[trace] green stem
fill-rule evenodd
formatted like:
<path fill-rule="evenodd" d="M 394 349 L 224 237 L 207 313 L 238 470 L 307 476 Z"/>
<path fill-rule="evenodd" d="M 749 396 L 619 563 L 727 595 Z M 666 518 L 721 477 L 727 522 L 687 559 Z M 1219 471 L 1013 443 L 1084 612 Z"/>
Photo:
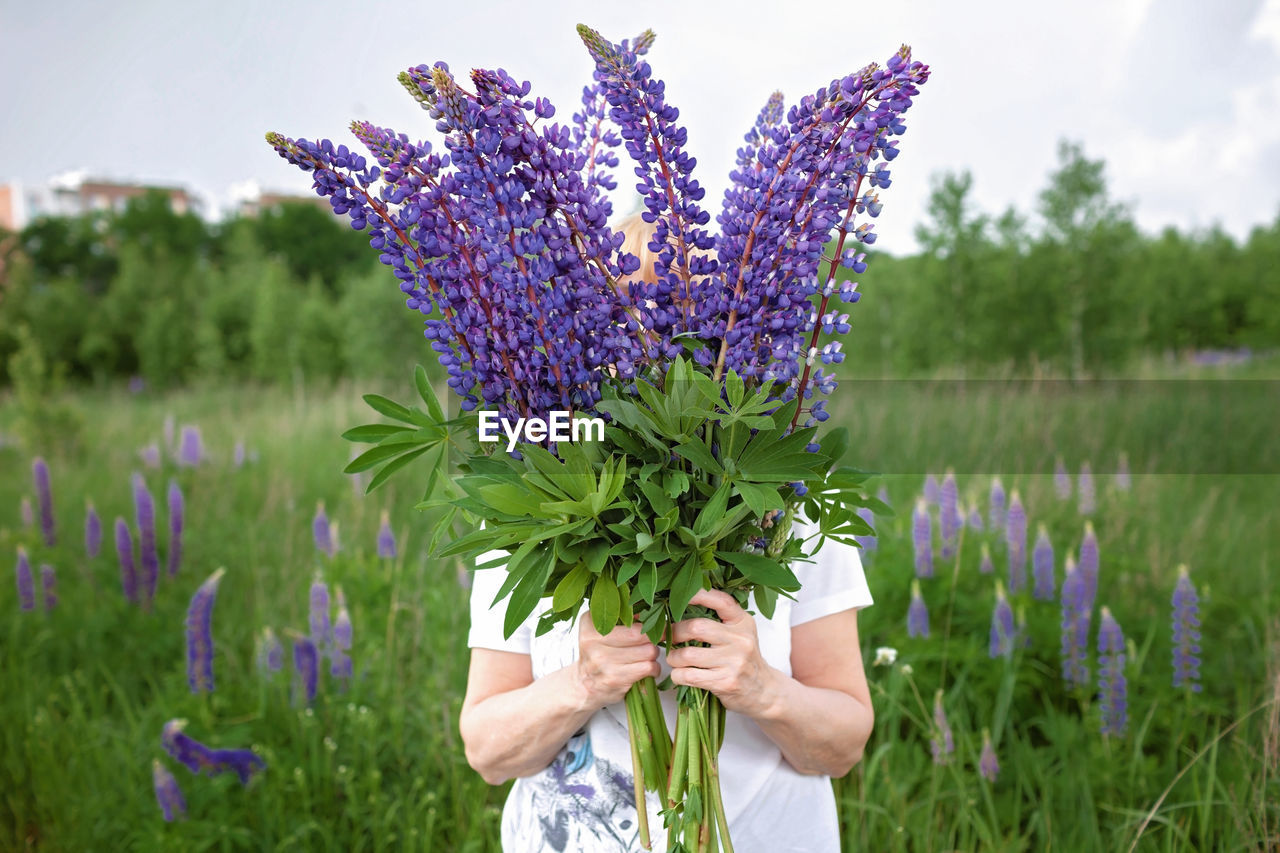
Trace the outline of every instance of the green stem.
<path fill-rule="evenodd" d="M 708 750 L 706 757 L 708 782 L 709 806 L 714 815 L 719 837 L 721 850 L 725 853 L 734 853 L 733 847 L 727 823 L 718 772 L 718 756 Z M 723 706 L 716 700 L 712 708 L 719 708 L 718 716 L 723 717 Z"/>
<path fill-rule="evenodd" d="M 641 744 L 648 740 L 644 731 L 644 715 L 637 706 L 641 695 L 633 688 L 628 690 L 625 702 L 627 712 L 633 770 L 633 787 L 638 830 L 641 846 L 647 850 L 651 849 L 651 844 L 645 795 L 645 783 L 641 753 L 642 749 Z"/>
<path fill-rule="evenodd" d="M 687 760 L 688 756 L 687 743 L 689 733 L 688 708 L 682 705 L 678 711 L 674 744 L 667 795 L 667 806 L 673 809 L 683 796 L 687 779 Z"/>

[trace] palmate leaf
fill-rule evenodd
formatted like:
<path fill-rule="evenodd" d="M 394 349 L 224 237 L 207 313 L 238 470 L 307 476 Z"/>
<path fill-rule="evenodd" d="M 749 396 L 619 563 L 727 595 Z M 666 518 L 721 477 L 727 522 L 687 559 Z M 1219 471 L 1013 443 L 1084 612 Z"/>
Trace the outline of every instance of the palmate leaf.
<path fill-rule="evenodd" d="M 365 490 L 366 495 L 371 493 L 385 483 L 390 476 L 416 458 L 431 450 L 431 445 L 419 447 L 392 459 L 374 474 Z"/>
<path fill-rule="evenodd" d="M 425 369 L 422 365 L 417 365 L 415 369 L 415 385 L 420 396 L 427 408 L 427 413 L 434 422 L 442 424 L 445 420 L 445 414 L 440 402 L 434 392 Z"/>
<path fill-rule="evenodd" d="M 791 570 L 777 561 L 761 555 L 727 551 L 716 551 L 716 558 L 737 568 L 751 582 L 771 588 L 788 591 L 799 591 L 800 583 Z"/>
<path fill-rule="evenodd" d="M 555 565 L 555 556 L 551 549 L 543 547 L 543 554 L 537 555 L 532 568 L 526 572 L 512 591 L 504 619 L 504 637 L 509 639 L 515 631 L 533 612 L 544 593 L 547 582 Z"/>
<path fill-rule="evenodd" d="M 697 553 L 690 553 L 672 582 L 670 593 L 669 604 L 672 620 L 681 621 L 692 597 L 703 587 L 703 577 L 699 559 Z"/>
<path fill-rule="evenodd" d="M 412 431 L 414 427 L 391 424 L 367 424 L 347 430 L 341 437 L 345 440 L 360 443 L 377 443 L 390 436 Z"/>
<path fill-rule="evenodd" d="M 393 419 L 420 426 L 424 424 L 421 417 L 415 416 L 414 412 L 406 407 L 378 394 L 366 394 L 362 396 L 366 403 L 377 412 Z"/>

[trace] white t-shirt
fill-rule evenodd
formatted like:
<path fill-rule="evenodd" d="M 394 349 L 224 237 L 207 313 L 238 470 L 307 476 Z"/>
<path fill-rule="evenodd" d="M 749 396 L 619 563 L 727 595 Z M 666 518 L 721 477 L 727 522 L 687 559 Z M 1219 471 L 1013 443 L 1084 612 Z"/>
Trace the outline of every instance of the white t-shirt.
<path fill-rule="evenodd" d="M 597 711 L 542 772 L 516 780 L 503 810 L 501 836 L 504 853 L 560 852 L 607 853 L 641 850 L 636 824 L 631 757 L 624 702 Z M 742 853 L 762 851 L 838 852 L 839 834 L 835 800 L 829 777 L 800 774 L 783 759 L 778 748 L 751 719 L 729 711 L 719 763 L 724 806 L 734 847 Z M 780 596 L 772 620 L 755 615 L 761 653 L 767 663 L 790 676 L 791 627 L 832 614 L 873 604 L 857 548 L 828 540 L 812 562 L 792 565 L 802 587 L 794 601 Z M 476 571 L 471 597 L 470 647 L 529 654 L 535 680 L 572 663 L 578 655 L 578 623 L 561 622 L 545 635 L 535 637 L 536 622 L 550 600 L 545 600 L 508 640 L 502 636 L 506 598 L 490 610 L 490 605 L 506 574 L 499 568 Z M 647 809 L 654 850 L 667 849 L 657 793 L 646 792 Z M 674 729 L 676 714 L 675 690 L 660 694 L 669 730 Z M 816 526 L 797 524 L 797 535 L 816 533 Z M 503 555 L 495 550 L 479 557 L 480 564 Z M 660 651 L 661 679 L 671 671 Z"/>

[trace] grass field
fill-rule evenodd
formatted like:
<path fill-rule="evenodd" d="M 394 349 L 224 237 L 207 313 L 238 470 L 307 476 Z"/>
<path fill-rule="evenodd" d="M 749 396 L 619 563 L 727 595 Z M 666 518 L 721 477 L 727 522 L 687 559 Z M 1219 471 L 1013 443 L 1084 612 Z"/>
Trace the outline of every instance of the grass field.
<path fill-rule="evenodd" d="M 341 472 L 351 450 L 338 433 L 369 418 L 357 391 L 380 390 L 406 398 L 409 377 L 400 387 L 314 390 L 200 389 L 157 397 L 118 390 L 80 394 L 72 403 L 84 420 L 82 450 L 50 457 L 57 542 L 51 548 L 19 518 L 21 498 L 32 497 L 31 454 L 10 442 L 0 446 L 0 549 L 11 565 L 18 545 L 57 571 L 57 607 L 23 613 L 13 581 L 0 585 L 0 846 L 16 850 L 495 850 L 502 789 L 490 789 L 465 763 L 455 726 L 466 673 L 466 597 L 457 566 L 428 556 L 411 474 L 364 498 Z M 1273 460 L 1275 422 L 1235 424 L 1231 457 L 1176 458 L 1204 450 L 1197 418 L 1212 420 L 1222 403 L 1205 396 L 1167 413 L 1170 442 L 1159 454 L 1125 441 L 1151 441 L 1150 432 L 1105 431 L 1106 441 L 1080 441 L 1078 424 L 1055 447 L 1025 439 L 1046 433 L 1044 408 L 976 394 L 939 399 L 935 385 L 835 409 L 855 436 L 849 462 L 873 469 L 883 457 L 898 460 L 880 480 L 898 514 L 878 521 L 879 544 L 865 561 L 875 603 L 859 620 L 878 721 L 864 761 L 838 786 L 848 850 L 1249 850 L 1280 846 L 1280 628 L 1273 568 L 1280 553 L 1280 474 L 1240 474 L 1239 459 Z M 1060 677 L 1059 603 L 1018 594 L 1011 601 L 1023 630 L 1010 658 L 988 656 L 995 579 L 1006 576 L 1003 535 L 965 530 L 955 555 L 920 584 L 932 618 L 929 638 L 907 638 L 912 565 L 911 508 L 927 472 L 955 465 L 961 497 L 985 500 L 993 472 L 1022 494 L 1032 540 L 1043 522 L 1053 542 L 1058 585 L 1066 553 L 1079 545 L 1085 523 L 1074 501 L 1056 498 L 1050 460 L 1061 452 L 1074 473 L 1089 452 L 1098 485 L 1099 605 L 1108 606 L 1127 637 L 1128 723 L 1124 735 L 1100 735 L 1094 610 L 1089 689 L 1068 689 Z M 166 548 L 164 494 L 172 477 L 187 496 L 183 563 L 175 579 L 162 575 L 151 612 L 123 600 L 110 527 L 117 516 L 133 521 L 130 475 L 137 470 L 157 497 L 162 559 Z M 309 585 L 319 570 L 331 589 L 341 585 L 351 612 L 355 676 L 349 686 L 323 672 L 316 701 L 304 708 L 291 682 L 288 631 L 307 632 Z M 186 733 L 213 747 L 252 747 L 267 763 L 245 788 L 233 775 L 196 776 L 161 748 L 162 726 L 174 717 L 187 720 Z M 1182 562 L 1200 594 L 1202 693 L 1173 689 L 1170 597 Z M 226 567 L 213 613 L 215 691 L 194 695 L 187 686 L 184 619 L 193 591 L 218 567 Z M 181 469 L 166 452 L 160 469 L 145 468 L 138 449 L 160 441 L 166 416 L 202 429 L 208 459 Z M 155 758 L 174 773 L 187 801 L 187 820 L 165 823 L 151 786 Z M 1078 402 L 1102 420 L 1135 424 L 1132 397 L 1101 386 Z M 310 523 L 320 500 L 338 526 L 340 550 L 332 561 L 315 551 Z M 255 643 L 266 626 L 285 639 L 285 668 L 269 678 L 258 670 Z M 940 688 L 955 746 L 943 764 L 931 756 L 934 696 Z M 96 560 L 85 557 L 83 523 L 89 498 L 102 517 L 106 540 Z M 397 559 L 378 559 L 374 539 L 383 509 L 389 511 L 400 550 Z M 1001 766 L 994 783 L 977 772 L 985 727 Z M 1112 474 L 1118 449 L 1133 458 L 1132 487 L 1117 491 Z M 15 410 L 0 399 L 0 434 L 13 435 Z M 983 542 L 993 555 L 995 575 L 978 572 Z M 872 665 L 880 646 L 897 649 L 895 664 Z M 236 468 L 232 447 L 243 440 L 250 460 Z"/>

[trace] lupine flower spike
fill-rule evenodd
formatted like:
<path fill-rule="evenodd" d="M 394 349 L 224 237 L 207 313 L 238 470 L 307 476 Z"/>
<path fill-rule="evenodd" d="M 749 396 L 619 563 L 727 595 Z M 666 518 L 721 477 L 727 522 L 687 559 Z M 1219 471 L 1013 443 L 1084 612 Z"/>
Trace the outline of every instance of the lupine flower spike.
<path fill-rule="evenodd" d="M 980 773 L 989 783 L 995 783 L 999 773 L 999 763 L 990 736 L 989 729 L 983 728 L 983 744 L 979 764 Z"/>
<path fill-rule="evenodd" d="M 185 503 L 182 491 L 176 480 L 171 480 L 168 487 L 167 500 L 169 523 L 169 539 L 167 557 L 167 572 L 170 577 L 175 577 L 180 567 L 183 550 L 182 540 L 185 515 Z"/>
<path fill-rule="evenodd" d="M 970 530 L 976 533 L 984 532 L 985 527 L 982 514 L 980 510 L 978 500 L 975 494 L 970 493 L 966 502 L 968 507 L 967 524 Z"/>
<path fill-rule="evenodd" d="M 1038 600 L 1053 600 L 1055 592 L 1055 561 L 1053 548 L 1045 524 L 1039 523 L 1032 557 L 1034 585 L 1033 596 Z"/>
<path fill-rule="evenodd" d="M 185 467 L 196 467 L 203 461 L 205 454 L 201 432 L 197 426 L 184 425 L 181 430 L 180 446 L 178 452 L 178 465 Z"/>
<path fill-rule="evenodd" d="M 1196 590 L 1189 577 L 1189 570 L 1185 564 L 1178 567 L 1178 580 L 1172 597 L 1173 617 L 1173 688 L 1185 687 L 1194 692 L 1200 692 L 1200 626 L 1198 596 Z"/>
<path fill-rule="evenodd" d="M 1008 589 L 1010 594 L 1018 594 L 1026 586 L 1026 563 L 1027 517 L 1017 490 L 1015 488 L 1011 495 L 1006 521 L 1006 539 L 1008 558 Z"/>
<path fill-rule="evenodd" d="M 993 658 L 1002 657 L 1008 658 L 1012 655 L 1015 635 L 1014 617 L 1010 604 L 1006 596 L 1003 585 L 997 580 L 996 585 L 996 602 L 993 610 L 989 635 L 989 657 Z"/>
<path fill-rule="evenodd" d="M 137 570 L 135 562 L 132 535 L 127 523 L 122 517 L 117 517 L 115 521 L 115 540 L 121 575 L 122 590 L 126 600 L 132 603 L 139 603 L 139 597 Z"/>
<path fill-rule="evenodd" d="M 1090 674 L 1087 662 L 1089 629 L 1091 620 L 1091 609 L 1087 604 L 1087 592 L 1083 576 L 1071 554 L 1066 557 L 1065 571 L 1061 594 L 1061 645 L 1062 677 L 1067 684 L 1076 687 L 1083 687 L 1089 684 Z"/>
<path fill-rule="evenodd" d="M 153 763 L 153 785 L 157 801 L 163 813 L 165 821 L 170 822 L 185 817 L 187 808 L 185 800 L 174 776 L 157 758 Z"/>
<path fill-rule="evenodd" d="M 922 637 L 927 638 L 929 634 L 929 615 L 927 606 L 922 597 L 919 580 L 912 580 L 912 598 L 909 606 L 908 617 L 908 637 Z"/>
<path fill-rule="evenodd" d="M 186 720 L 176 719 L 167 722 L 162 729 L 162 745 L 171 756 L 195 773 L 204 773 L 210 776 L 229 771 L 235 772 L 242 783 L 247 785 L 254 773 L 265 768 L 265 761 L 250 749 L 213 749 L 183 733 Z"/>
<path fill-rule="evenodd" d="M 56 574 L 54 568 L 48 564 L 42 564 L 40 567 L 41 584 L 45 610 L 49 612 L 53 611 L 58 601 L 56 591 Z"/>
<path fill-rule="evenodd" d="M 41 529 L 45 544 L 51 547 L 56 544 L 55 527 L 51 490 L 50 474 L 47 463 L 41 456 L 33 459 L 32 468 L 38 503 Z"/>
<path fill-rule="evenodd" d="M 979 568 L 980 573 L 985 575 L 994 573 L 994 567 L 988 544 L 984 542 L 981 545 L 981 556 Z"/>
<path fill-rule="evenodd" d="M 314 700 L 318 685 L 318 678 L 319 656 L 315 645 L 310 638 L 295 634 L 293 641 L 293 656 L 295 672 L 296 696 L 299 691 L 306 705 Z"/>
<path fill-rule="evenodd" d="M 948 764 L 949 757 L 954 751 L 954 741 L 953 734 L 947 719 L 943 703 L 943 690 L 939 689 L 935 692 L 935 698 L 933 714 L 934 730 L 931 742 L 931 748 L 934 764 Z"/>
<path fill-rule="evenodd" d="M 1084 600 L 1086 609 L 1092 610 L 1097 594 L 1100 565 L 1100 554 L 1097 538 L 1091 521 L 1086 521 L 1084 534 L 1079 550 L 1079 567 L 1084 587 Z"/>
<path fill-rule="evenodd" d="M 218 568 L 194 593 L 189 606 L 186 621 L 188 684 L 193 693 L 204 691 L 210 692 L 214 691 L 213 656 L 214 652 L 211 621 L 218 585 L 225 572 L 225 568 Z"/>
<path fill-rule="evenodd" d="M 148 604 L 153 600 L 157 586 L 159 563 L 156 534 L 156 524 L 154 500 L 142 476 L 135 473 L 132 479 L 136 526 L 139 534 L 138 553 L 144 599 Z"/>
<path fill-rule="evenodd" d="M 330 673 L 334 678 L 349 680 L 352 675 L 352 661 L 349 653 L 352 645 L 353 634 L 350 617 L 342 590 L 338 587 L 335 594 L 337 607 L 337 614 L 332 629 L 333 644 Z"/>
<path fill-rule="evenodd" d="M 139 449 L 138 455 L 144 466 L 150 469 L 156 469 L 160 467 L 161 463 L 161 454 L 160 449 L 157 443 L 153 442 Z"/>
<path fill-rule="evenodd" d="M 1003 486 L 999 477 L 995 477 L 992 481 L 989 495 L 988 526 L 993 531 L 998 531 L 1004 529 L 1006 514 L 1006 496 Z"/>
<path fill-rule="evenodd" d="M 1098 697 L 1102 718 L 1102 735 L 1123 735 L 1127 725 L 1127 682 L 1125 674 L 1126 648 L 1123 632 L 1108 608 L 1104 606 L 1101 610 L 1098 638 L 1099 668 Z"/>
<path fill-rule="evenodd" d="M 930 512 L 927 498 L 918 498 L 914 509 L 912 523 L 912 535 L 914 550 L 914 561 L 915 573 L 918 578 L 933 577 L 932 537 Z"/>
<path fill-rule="evenodd" d="M 932 474 L 927 474 L 923 488 L 923 497 L 927 504 L 931 507 L 937 506 L 940 501 L 940 487 L 937 478 Z"/>
<path fill-rule="evenodd" d="M 328 588 L 321 575 L 317 573 L 310 588 L 309 597 L 309 625 L 310 637 L 321 656 L 327 655 L 332 640 L 330 618 L 330 598 Z"/>
<path fill-rule="evenodd" d="M 1117 491 L 1129 491 L 1131 487 L 1131 477 L 1127 453 L 1121 452 L 1119 458 L 1114 480 Z"/>
<path fill-rule="evenodd" d="M 953 470 L 947 470 L 939 490 L 939 523 L 941 538 L 941 556 L 943 560 L 951 560 L 955 555 L 958 536 L 963 523 L 958 504 L 958 488 Z"/>
<path fill-rule="evenodd" d="M 1086 461 L 1082 465 L 1077 481 L 1078 511 L 1081 515 L 1088 516 L 1093 514 L 1096 509 L 1096 491 L 1090 463 Z"/>
<path fill-rule="evenodd" d="M 313 521 L 313 536 L 317 550 L 326 556 L 332 557 L 334 553 L 333 543 L 330 533 L 330 526 L 328 518 L 325 512 L 323 502 L 319 502 Z"/>
<path fill-rule="evenodd" d="M 96 558 L 100 552 L 103 535 L 101 520 L 90 500 L 86 507 L 85 534 L 85 542 L 86 556 L 90 559 Z"/>
<path fill-rule="evenodd" d="M 878 547 L 877 535 L 855 535 L 855 539 L 863 551 L 864 559 L 867 553 L 876 551 Z M 856 511 L 857 515 L 865 522 L 874 529 L 875 519 L 873 511 L 867 507 L 859 507 Z"/>
<path fill-rule="evenodd" d="M 377 550 L 379 558 L 386 559 L 396 559 L 396 540 L 389 521 L 389 512 L 385 509 L 381 512 L 380 521 L 380 526 L 377 536 Z"/>
<path fill-rule="evenodd" d="M 1062 457 L 1058 457 L 1055 462 L 1054 479 L 1055 494 L 1059 500 L 1066 500 L 1070 498 L 1072 489 L 1070 476 L 1063 461 Z"/>
<path fill-rule="evenodd" d="M 258 642 L 257 658 L 257 665 L 260 672 L 265 676 L 269 677 L 283 668 L 283 648 L 278 638 L 270 627 L 265 627 L 262 632 Z"/>
<path fill-rule="evenodd" d="M 25 549 L 19 545 L 17 552 L 17 559 L 15 573 L 20 609 L 24 611 L 33 611 L 35 607 L 34 582 L 28 555 Z"/>

